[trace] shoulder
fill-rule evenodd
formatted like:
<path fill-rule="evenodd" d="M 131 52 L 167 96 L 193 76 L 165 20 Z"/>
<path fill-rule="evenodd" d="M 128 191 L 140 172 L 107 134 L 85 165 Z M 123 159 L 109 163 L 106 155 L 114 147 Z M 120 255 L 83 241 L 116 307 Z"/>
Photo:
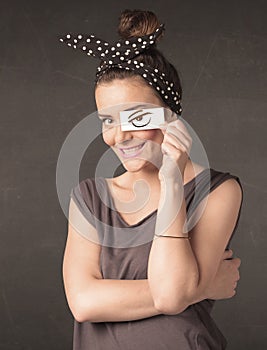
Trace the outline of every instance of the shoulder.
<path fill-rule="evenodd" d="M 243 191 L 241 182 L 238 176 L 233 174 L 228 171 L 224 171 L 213 168 L 207 168 L 198 178 L 196 184 L 192 184 L 192 192 L 189 193 L 188 213 L 189 217 L 197 215 L 197 216 L 202 215 L 204 206 L 206 214 L 209 218 L 212 216 L 216 219 L 222 213 L 228 212 L 229 216 L 231 211 L 235 216 L 241 206 L 243 198 Z M 209 211 L 210 215 L 207 214 Z"/>
<path fill-rule="evenodd" d="M 98 200 L 98 196 L 97 195 L 99 191 L 97 186 L 96 185 L 96 178 L 90 177 L 82 180 L 75 186 L 71 189 L 71 196 L 74 200 L 75 202 L 80 204 L 81 206 L 85 206 L 91 210 L 92 211 L 93 211 L 94 203 L 99 201 Z"/>
<path fill-rule="evenodd" d="M 192 221 L 191 225 L 193 226 L 192 233 L 197 233 L 197 241 L 204 237 L 209 238 L 209 228 L 211 228 L 210 233 L 210 239 L 212 240 L 217 238 L 219 243 L 220 241 L 223 247 L 230 239 L 233 235 L 237 227 L 241 210 L 243 197 L 241 188 L 238 177 L 233 175 L 228 172 L 222 172 L 211 168 L 211 190 L 207 197 L 207 201 L 201 201 L 201 205 L 198 206 L 192 217 Z"/>
<path fill-rule="evenodd" d="M 207 201 L 205 210 L 206 214 L 206 218 L 212 219 L 211 218 L 215 219 L 214 225 L 219 217 L 226 219 L 224 220 L 230 219 L 230 221 L 235 221 L 235 220 L 239 214 L 242 205 L 243 197 L 243 191 L 242 187 L 241 182 L 238 176 L 234 175 L 229 172 L 221 171 L 211 168 L 210 171 L 210 190 Z"/>
<path fill-rule="evenodd" d="M 214 191 L 212 192 L 219 194 L 223 196 L 231 196 L 235 197 L 235 196 L 241 199 L 243 192 L 242 184 L 238 176 L 228 171 L 222 171 L 217 169 L 211 168 L 210 169 L 210 175 L 211 187 Z"/>
<path fill-rule="evenodd" d="M 227 176 L 216 187 L 209 195 L 209 200 L 212 201 L 212 205 L 216 205 L 217 202 L 219 206 L 224 203 L 232 207 L 240 207 L 242 201 L 243 195 L 242 187 L 241 187 L 240 183 L 235 177 L 231 177 Z"/>
<path fill-rule="evenodd" d="M 96 189 L 99 183 L 100 185 L 101 181 L 101 178 L 99 177 L 89 177 L 80 181 L 77 185 L 72 188 L 72 191 L 77 192 L 79 192 L 86 197 L 89 194 L 95 192 Z"/>

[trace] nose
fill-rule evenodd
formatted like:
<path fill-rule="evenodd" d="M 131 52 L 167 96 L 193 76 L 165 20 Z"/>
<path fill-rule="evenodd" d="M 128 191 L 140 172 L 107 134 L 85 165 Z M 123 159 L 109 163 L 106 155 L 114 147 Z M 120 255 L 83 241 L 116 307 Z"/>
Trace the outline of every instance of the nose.
<path fill-rule="evenodd" d="M 122 131 L 121 129 L 121 125 L 119 124 L 114 127 L 115 128 L 114 133 L 115 133 L 114 138 L 115 144 L 118 145 L 126 144 L 129 139 L 130 141 L 133 137 L 131 131 Z"/>

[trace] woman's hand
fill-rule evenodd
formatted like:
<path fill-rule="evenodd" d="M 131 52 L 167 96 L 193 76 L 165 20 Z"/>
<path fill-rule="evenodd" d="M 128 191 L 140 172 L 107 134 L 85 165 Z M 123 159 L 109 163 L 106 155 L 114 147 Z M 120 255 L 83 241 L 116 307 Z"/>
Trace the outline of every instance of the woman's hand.
<path fill-rule="evenodd" d="M 235 289 L 237 286 L 237 282 L 240 278 L 239 269 L 241 262 L 240 258 L 231 258 L 233 251 L 231 250 L 227 251 L 227 249 L 223 254 L 217 273 L 214 279 L 206 290 L 206 296 L 207 298 L 216 300 L 221 299 L 227 299 L 233 297 L 236 293 Z M 225 260 L 230 259 L 231 260 Z"/>
<path fill-rule="evenodd" d="M 181 174 L 183 179 L 185 168 L 188 158 L 192 144 L 192 140 L 185 126 L 182 121 L 179 119 L 168 123 L 161 127 L 164 137 L 161 147 L 163 155 L 163 159 L 161 168 L 159 170 L 159 180 L 161 181 L 170 179 L 171 180 L 175 180 L 181 176 Z"/>

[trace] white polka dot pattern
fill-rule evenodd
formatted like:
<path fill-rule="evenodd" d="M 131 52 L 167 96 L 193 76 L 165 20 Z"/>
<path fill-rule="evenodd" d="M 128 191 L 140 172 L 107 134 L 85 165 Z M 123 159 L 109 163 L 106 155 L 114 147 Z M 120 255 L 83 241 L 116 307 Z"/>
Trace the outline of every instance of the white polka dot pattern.
<path fill-rule="evenodd" d="M 160 72 L 158 68 L 153 68 L 133 58 L 137 58 L 138 54 L 144 51 L 152 46 L 156 46 L 156 39 L 165 29 L 165 25 L 162 23 L 152 34 L 137 37 L 132 37 L 125 40 L 121 39 L 111 45 L 107 42 L 93 35 L 83 34 L 73 35 L 69 33 L 59 40 L 76 49 L 76 48 L 80 49 L 88 55 L 101 59 L 100 64 L 96 72 L 96 82 L 99 80 L 106 70 L 112 67 L 116 67 L 128 70 L 130 69 L 143 77 L 152 86 L 158 91 L 164 101 L 173 111 L 179 115 L 181 115 L 182 109 L 180 101 L 181 101 L 181 97 L 170 78 L 166 79 L 166 74 Z"/>

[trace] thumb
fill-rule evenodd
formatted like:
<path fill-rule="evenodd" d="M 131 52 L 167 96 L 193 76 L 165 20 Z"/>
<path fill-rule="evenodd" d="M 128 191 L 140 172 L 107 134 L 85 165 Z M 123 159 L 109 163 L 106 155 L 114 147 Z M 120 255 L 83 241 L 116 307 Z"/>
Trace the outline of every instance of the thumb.
<path fill-rule="evenodd" d="M 168 124 L 169 123 L 165 122 L 161 124 L 160 123 L 159 127 L 163 134 L 165 134 L 166 130 L 168 126 Z"/>

